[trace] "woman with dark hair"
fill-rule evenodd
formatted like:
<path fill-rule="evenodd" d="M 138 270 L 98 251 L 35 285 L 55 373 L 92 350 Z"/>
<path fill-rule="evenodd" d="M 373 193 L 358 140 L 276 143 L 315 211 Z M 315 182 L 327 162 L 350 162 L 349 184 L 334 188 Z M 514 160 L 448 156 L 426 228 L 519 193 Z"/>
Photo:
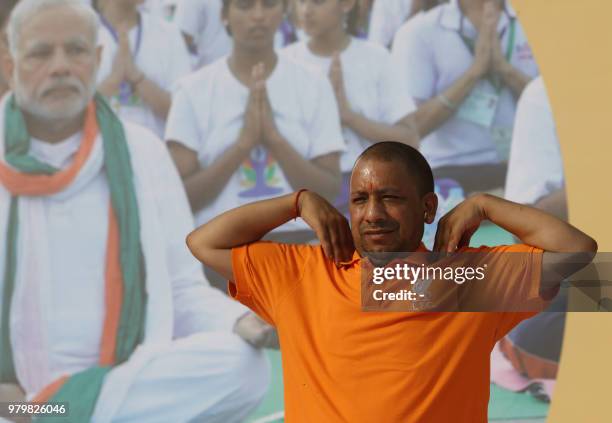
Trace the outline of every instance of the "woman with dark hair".
<path fill-rule="evenodd" d="M 98 78 L 100 92 L 109 98 L 114 110 L 120 117 L 148 128 L 162 138 L 165 128 L 165 123 L 171 102 L 170 89 L 177 80 L 191 71 L 191 64 L 189 54 L 178 29 L 159 18 L 148 13 L 139 11 L 139 6 L 144 0 L 95 0 L 91 3 L 101 16 L 102 25 L 98 42 L 103 46 L 102 57 Z"/>
<path fill-rule="evenodd" d="M 286 11 L 286 4 L 281 0 L 224 0 L 222 11 L 223 23 L 232 38 L 232 52 L 183 79 L 174 94 L 166 135 L 171 152 L 181 175 L 198 224 L 203 224 L 215 216 L 240 205 L 285 194 L 304 188 L 322 192 L 327 198 L 334 199 L 338 193 L 340 185 L 339 157 L 344 148 L 336 103 L 331 85 L 326 78 L 275 52 L 274 37 Z M 312 233 L 300 219 L 281 226 L 274 235 L 289 242 L 312 238 Z"/>
<path fill-rule="evenodd" d="M 8 54 L 8 42 L 5 30 L 11 12 L 18 0 L 0 0 L 0 59 L 6 54 Z M 9 77 L 3 74 L 2 70 L 0 70 L 0 98 L 9 89 L 8 82 Z"/>
<path fill-rule="evenodd" d="M 391 62 L 391 55 L 386 49 L 373 43 L 357 38 L 359 15 L 356 0 L 298 0 L 296 5 L 298 17 L 301 26 L 309 36 L 309 40 L 290 45 L 282 53 L 299 62 L 316 68 L 325 75 L 329 75 L 334 89 L 345 140 L 347 144 L 347 151 L 341 156 L 341 169 L 343 173 L 343 193 L 337 200 L 336 205 L 342 207 L 348 203 L 348 188 L 351 169 L 356 159 L 362 151 L 374 142 L 389 140 L 399 141 L 416 147 L 418 143 L 417 129 L 413 118 L 414 104 L 401 85 L 403 79 L 395 72 Z"/>

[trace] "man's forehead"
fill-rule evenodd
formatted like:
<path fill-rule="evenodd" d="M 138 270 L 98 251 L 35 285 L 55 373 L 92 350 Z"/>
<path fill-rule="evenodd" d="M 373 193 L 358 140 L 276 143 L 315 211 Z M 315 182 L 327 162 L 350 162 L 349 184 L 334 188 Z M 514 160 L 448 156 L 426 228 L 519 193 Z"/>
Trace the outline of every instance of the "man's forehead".
<path fill-rule="evenodd" d="M 351 180 L 368 182 L 367 181 L 378 179 L 390 180 L 399 178 L 405 180 L 408 178 L 412 179 L 412 175 L 408 172 L 408 168 L 406 164 L 402 163 L 400 159 L 392 159 L 386 160 L 374 158 L 361 158 L 355 165 L 351 174 Z"/>
<path fill-rule="evenodd" d="M 351 186 L 357 186 L 361 185 L 366 186 L 373 185 L 398 185 L 405 186 L 407 182 L 412 181 L 412 175 L 407 171 L 407 166 L 398 159 L 392 159 L 386 160 L 378 159 L 362 158 L 354 166 L 351 176 Z"/>
<path fill-rule="evenodd" d="M 41 9 L 31 16 L 27 17 L 22 24 L 21 29 L 20 39 L 24 46 L 29 46 L 40 43 L 45 44 L 65 43 L 72 41 L 76 41 L 93 43 L 95 38 L 93 31 L 87 18 L 82 11 L 73 6 L 67 5 L 55 5 Z"/>

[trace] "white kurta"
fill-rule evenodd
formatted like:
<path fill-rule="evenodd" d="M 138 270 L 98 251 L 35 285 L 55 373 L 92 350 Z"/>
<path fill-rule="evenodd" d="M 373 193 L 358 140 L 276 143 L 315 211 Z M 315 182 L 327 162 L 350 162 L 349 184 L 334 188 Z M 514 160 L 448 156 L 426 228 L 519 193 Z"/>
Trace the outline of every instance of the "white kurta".
<path fill-rule="evenodd" d="M 148 299 L 145 340 L 128 361 L 111 372 L 105 381 L 94 416 L 95 422 L 124 421 L 185 421 L 207 413 L 233 421 L 253 408 L 265 392 L 268 376 L 264 357 L 231 332 L 235 320 L 247 310 L 210 286 L 204 279 L 201 266 L 188 251 L 184 238 L 193 228 L 193 220 L 180 179 L 165 147 L 152 133 L 139 126 L 124 124 L 131 156 L 141 224 L 141 238 L 146 265 Z M 18 379 L 29 399 L 59 376 L 84 370 L 98 362 L 104 314 L 104 276 L 109 197 L 109 190 L 102 166 L 102 140 L 97 138 L 93 151 L 80 174 L 68 188 L 57 194 L 45 197 L 21 197 L 19 205 L 20 221 L 16 286 L 11 309 L 11 339 Z M 33 141 L 31 153 L 43 161 L 61 168 L 69 163 L 79 146 L 79 135 L 54 145 Z M 8 215 L 9 193 L 0 185 L 0 229 L 4 231 Z M 0 256 L 5 257 L 5 238 L 0 243 Z M 168 395 L 168 384 L 172 382 L 174 395 Z M 3 155 L 4 141 L 0 140 L 0 159 Z M 0 272 L 4 272 L 4 260 L 0 260 Z"/>
<path fill-rule="evenodd" d="M 532 204 L 562 187 L 564 182 L 563 164 L 552 111 L 542 77 L 533 80 L 524 90 L 518 103 L 506 183 L 505 196 L 509 200 L 521 203 Z"/>

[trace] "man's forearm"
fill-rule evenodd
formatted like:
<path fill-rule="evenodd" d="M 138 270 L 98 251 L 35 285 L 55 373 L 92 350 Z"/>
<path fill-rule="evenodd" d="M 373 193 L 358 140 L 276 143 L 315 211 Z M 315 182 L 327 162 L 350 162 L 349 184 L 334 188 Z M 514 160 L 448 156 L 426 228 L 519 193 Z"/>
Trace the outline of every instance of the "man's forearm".
<path fill-rule="evenodd" d="M 192 174 L 183 178 L 184 184 L 191 207 L 193 212 L 197 212 L 215 200 L 226 186 L 232 176 L 240 166 L 243 161 L 248 157 L 250 150 L 243 147 L 238 141 L 229 148 L 209 166 L 199 169 Z"/>
<path fill-rule="evenodd" d="M 519 70 L 515 68 L 510 64 L 506 63 L 503 67 L 499 74 L 503 80 L 504 84 L 509 87 L 512 92 L 516 98 L 519 98 L 524 89 L 531 79 L 529 76 L 523 73 Z"/>
<path fill-rule="evenodd" d="M 149 79 L 145 76 L 142 77 L 145 78 L 134 85 L 134 90 L 144 103 L 148 105 L 157 117 L 166 120 L 171 104 L 171 97 L 170 93 L 160 87 L 154 82 Z"/>
<path fill-rule="evenodd" d="M 297 152 L 293 146 L 283 137 L 279 135 L 278 139 L 268 145 L 269 151 L 278 162 L 289 183 L 294 190 L 302 188 L 306 188 L 318 193 L 330 201 L 333 201 L 340 191 L 341 183 L 339 168 L 337 173 L 323 168 L 312 161 L 305 158 Z"/>
<path fill-rule="evenodd" d="M 532 207 L 511 202 L 500 198 L 485 194 L 481 194 L 476 198 L 486 218 L 514 235 L 524 243 L 552 252 L 569 252 L 592 251 L 596 250 L 597 246 L 596 242 L 590 237 L 571 225 L 547 213 Z"/>
<path fill-rule="evenodd" d="M 440 95 L 420 103 L 414 117 L 418 123 L 419 137 L 423 138 L 440 126 L 456 112 L 455 108 L 459 107 L 462 102 L 469 94 L 480 78 L 477 72 L 470 68 L 466 73 L 453 83 L 453 85 L 446 90 Z M 443 98 L 450 104 L 445 104 L 441 98 Z"/>
<path fill-rule="evenodd" d="M 296 194 L 292 193 L 284 196 L 252 203 L 228 211 L 220 215 L 198 228 L 189 235 L 188 242 L 190 248 L 203 246 L 213 249 L 231 249 L 260 239 L 269 232 L 295 217 L 295 202 Z"/>
<path fill-rule="evenodd" d="M 414 112 L 408 115 L 395 124 L 391 125 L 372 120 L 356 112 L 351 112 L 349 120 L 345 124 L 362 137 L 374 143 L 383 141 L 392 140 L 404 143 L 413 147 L 418 148 L 419 141 L 418 130 L 414 118 Z"/>
<path fill-rule="evenodd" d="M 199 261 L 215 270 L 229 280 L 234 280 L 231 252 L 233 248 L 259 240 L 267 233 L 295 217 L 296 213 L 294 207 L 296 195 L 292 194 L 285 196 L 253 203 L 228 211 L 215 218 L 193 231 L 187 238 L 187 244 L 191 252 Z"/>

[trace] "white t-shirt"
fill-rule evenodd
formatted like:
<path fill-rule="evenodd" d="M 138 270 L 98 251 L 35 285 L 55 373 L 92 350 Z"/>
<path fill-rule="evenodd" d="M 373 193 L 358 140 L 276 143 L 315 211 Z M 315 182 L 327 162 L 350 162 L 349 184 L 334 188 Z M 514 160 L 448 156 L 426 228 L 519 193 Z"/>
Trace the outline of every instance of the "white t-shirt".
<path fill-rule="evenodd" d="M 512 201 L 527 204 L 533 204 L 543 197 L 548 195 L 562 187 L 564 182 L 562 159 L 553 116 L 543 80 L 539 76 L 527 86 L 521 96 L 518 103 L 505 191 L 505 197 Z"/>
<path fill-rule="evenodd" d="M 401 27 L 408 17 L 411 11 L 413 0 L 374 0 L 371 13 L 369 26 L 368 39 L 385 47 L 389 47 L 397 30 Z"/>
<path fill-rule="evenodd" d="M 138 67 L 147 77 L 163 89 L 170 92 L 174 83 L 181 77 L 187 74 L 191 71 L 190 57 L 183 39 L 179 31 L 175 26 L 147 13 L 140 13 L 142 25 L 140 41 L 140 46 L 136 52 L 139 29 L 135 27 L 130 31 L 129 36 L 131 49 L 135 57 L 135 62 Z M 122 103 L 119 95 L 113 97 L 110 102 L 113 108 L 121 118 L 143 125 L 162 138 L 165 130 L 165 121 L 155 115 L 151 108 L 143 104 L 141 99 L 133 94 Z M 102 59 L 98 76 L 99 84 L 110 75 L 117 49 L 117 43 L 109 29 L 102 25 L 99 34 L 99 44 L 103 46 Z"/>
<path fill-rule="evenodd" d="M 179 142 L 197 153 L 202 167 L 208 166 L 237 140 L 242 126 L 249 93 L 248 88 L 238 81 L 229 68 L 226 58 L 222 58 L 180 81 L 178 88 L 174 95 L 165 139 Z M 278 130 L 301 156 L 309 160 L 331 153 L 345 151 L 342 137 L 336 101 L 329 81 L 304 67 L 283 56 L 279 56 L 277 64 L 266 82 L 267 92 Z M 218 197 L 210 204 L 196 213 L 196 223 L 201 224 L 226 211 L 244 204 L 291 193 L 299 188 L 290 185 L 277 161 L 263 147 L 258 146 L 232 176 Z M 282 231 L 307 228 L 302 221 L 292 221 L 282 226 Z"/>
<path fill-rule="evenodd" d="M 181 31 L 191 36 L 197 46 L 198 61 L 197 66 L 198 68 L 214 61 L 226 55 L 231 51 L 232 45 L 232 39 L 227 33 L 221 18 L 222 0 L 181 0 L 177 5 L 175 12 L 174 21 Z"/>
<path fill-rule="evenodd" d="M 387 124 L 394 124 L 416 109 L 414 103 L 406 93 L 406 89 L 402 89 L 403 80 L 393 66 L 390 55 L 386 49 L 373 43 L 352 37 L 350 44 L 340 55 L 345 90 L 349 104 L 353 110 L 370 119 Z M 323 75 L 327 78 L 332 59 L 328 57 L 318 56 L 311 52 L 306 42 L 299 42 L 291 45 L 282 50 L 282 54 L 286 55 L 299 62 L 314 68 Z M 343 128 L 343 133 L 347 146 L 347 151 L 341 156 L 341 171 L 350 172 L 356 159 L 363 150 L 371 145 L 370 141 L 360 136 L 349 128 Z"/>
<path fill-rule="evenodd" d="M 420 14 L 411 19 L 400 28 L 395 37 L 392 54 L 394 60 L 407 81 L 409 93 L 416 100 L 429 100 L 443 92 L 465 73 L 473 62 L 473 57 L 459 35 L 462 19 L 462 15 L 457 0 L 452 0 L 451 3 L 442 5 Z M 516 99 L 509 88 L 504 87 L 499 95 L 498 102 L 489 127 L 461 118 L 456 113 L 421 142 L 421 150 L 433 168 L 449 165 L 462 165 L 498 163 L 504 159 L 498 152 L 494 140 L 497 135 L 510 141 L 516 106 Z M 524 32 L 519 23 L 515 20 L 515 33 L 510 63 L 529 77 L 536 77 L 539 72 Z M 511 32 L 511 20 L 516 18 L 513 10 L 507 6 L 501 15 L 497 29 L 498 34 L 502 34 L 501 41 L 502 53 L 506 53 Z M 467 18 L 463 18 L 464 36 L 475 40 L 477 35 L 476 30 Z M 478 83 L 478 88 L 485 90 L 488 95 L 495 95 L 495 90 L 487 80 L 483 80 Z"/>

